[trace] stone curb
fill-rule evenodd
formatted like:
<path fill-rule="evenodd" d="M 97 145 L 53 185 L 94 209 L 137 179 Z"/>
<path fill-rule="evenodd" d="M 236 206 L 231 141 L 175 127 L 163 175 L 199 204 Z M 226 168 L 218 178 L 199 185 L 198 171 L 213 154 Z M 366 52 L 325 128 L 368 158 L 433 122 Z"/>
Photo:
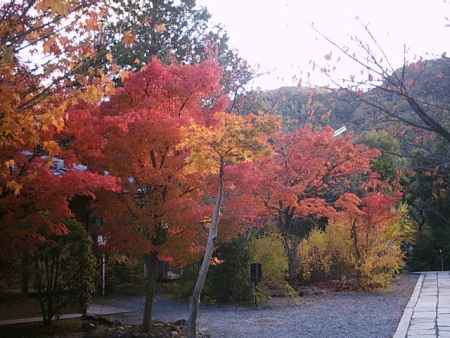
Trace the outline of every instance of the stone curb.
<path fill-rule="evenodd" d="M 127 313 L 132 311 L 125 309 L 95 304 L 94 303 L 87 313 L 89 315 L 98 316 L 102 316 L 118 314 Z M 22 318 L 6 320 L 0 320 L 0 326 L 4 326 L 11 325 L 32 323 L 44 321 L 42 317 L 30 317 L 28 318 Z M 82 317 L 82 313 L 74 313 L 72 314 L 64 314 L 59 316 L 58 319 L 77 319 Z"/>
<path fill-rule="evenodd" d="M 44 318 L 40 317 L 28 317 L 30 318 L 25 318 L 6 320 L 0 320 L 0 326 L 14 325 L 19 324 L 25 324 L 29 323 L 42 322 Z M 58 318 L 60 319 L 74 319 L 81 318 L 83 314 L 77 313 L 75 314 L 69 314 L 62 315 Z"/>
<path fill-rule="evenodd" d="M 413 313 L 416 304 L 422 287 L 425 274 L 421 273 L 414 290 L 405 308 L 402 316 L 400 320 L 396 331 L 393 338 L 406 338 Z"/>

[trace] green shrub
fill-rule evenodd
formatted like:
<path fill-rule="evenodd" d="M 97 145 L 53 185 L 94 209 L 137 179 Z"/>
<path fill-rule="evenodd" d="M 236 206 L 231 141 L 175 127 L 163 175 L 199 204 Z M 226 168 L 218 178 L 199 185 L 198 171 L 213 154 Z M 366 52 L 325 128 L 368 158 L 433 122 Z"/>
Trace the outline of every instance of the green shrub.
<path fill-rule="evenodd" d="M 210 268 L 204 290 L 204 297 L 206 301 L 222 303 L 249 303 L 252 298 L 249 272 L 250 266 L 250 256 L 248 246 L 248 241 L 242 237 L 222 245 L 216 250 L 215 255 L 217 263 L 213 263 Z"/>
<path fill-rule="evenodd" d="M 288 259 L 285 252 L 280 234 L 273 233 L 255 237 L 250 242 L 250 250 L 251 262 L 257 262 L 262 264 L 262 280 L 257 289 L 261 292 L 261 298 L 273 296 L 290 296 L 296 293 L 287 281 Z"/>
<path fill-rule="evenodd" d="M 230 242 L 220 245 L 214 254 L 215 261 L 210 267 L 204 289 L 202 295 L 202 301 L 206 303 L 248 303 L 252 300 L 251 287 L 249 277 L 249 265 L 250 259 L 248 247 L 248 242 L 243 238 L 239 238 Z M 163 285 L 163 289 L 177 298 L 183 299 L 187 299 L 192 295 L 192 291 L 198 274 L 199 264 L 194 264 L 183 269 L 182 278 L 177 281 Z"/>
<path fill-rule="evenodd" d="M 276 234 L 256 236 L 249 240 L 243 237 L 221 245 L 215 252 L 214 257 L 217 258 L 210 268 L 202 297 L 202 301 L 209 303 L 229 303 L 252 304 L 254 300 L 253 287 L 250 281 L 250 263 L 257 262 L 262 263 L 263 279 L 258 285 L 256 295 L 259 304 L 267 301 L 272 296 L 291 296 L 296 293 L 290 286 L 286 279 L 288 266 L 288 262 L 280 236 Z M 164 290 L 176 297 L 186 299 L 190 297 L 198 272 L 198 263 L 184 269 L 182 279 L 163 286 Z"/>
<path fill-rule="evenodd" d="M 65 224 L 70 233 L 53 236 L 42 245 L 33 256 L 33 260 L 36 268 L 35 273 L 35 288 L 36 288 L 43 318 L 46 325 L 50 325 L 54 316 L 58 316 L 63 309 L 69 305 L 75 305 L 79 306 L 81 312 L 84 313 L 95 289 L 96 261 L 91 249 L 91 242 L 85 229 L 81 224 L 73 220 L 68 220 Z"/>
<path fill-rule="evenodd" d="M 115 255 L 109 254 L 107 257 L 107 265 L 106 263 L 107 271 L 107 290 L 108 292 L 132 295 L 137 295 L 142 294 L 145 282 L 144 273 L 144 263 L 142 259 L 138 259 L 122 255 Z"/>

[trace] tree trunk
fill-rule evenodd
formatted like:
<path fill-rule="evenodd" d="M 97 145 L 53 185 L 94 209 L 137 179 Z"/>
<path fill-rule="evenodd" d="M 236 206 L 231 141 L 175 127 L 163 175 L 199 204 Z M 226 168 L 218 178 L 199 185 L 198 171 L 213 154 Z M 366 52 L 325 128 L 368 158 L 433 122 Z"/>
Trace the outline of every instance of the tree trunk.
<path fill-rule="evenodd" d="M 353 248 L 353 252 L 356 259 L 356 264 L 357 268 L 356 275 L 357 282 L 360 287 L 361 283 L 361 253 L 359 249 L 358 238 L 357 230 L 356 225 L 356 220 L 352 220 L 351 235 Z"/>
<path fill-rule="evenodd" d="M 152 315 L 153 303 L 156 290 L 157 281 L 159 272 L 159 261 L 156 254 L 149 254 L 144 256 L 144 262 L 147 272 L 145 290 L 145 305 L 143 319 L 143 329 L 145 332 L 149 332 L 152 326 Z"/>
<path fill-rule="evenodd" d="M 283 234 L 283 242 L 286 254 L 288 258 L 288 276 L 289 282 L 293 287 L 297 287 L 299 282 L 300 265 L 299 246 L 300 248 L 301 239 L 297 238 L 294 236 L 286 234 Z"/>
<path fill-rule="evenodd" d="M 294 247 L 290 248 L 289 252 L 288 253 L 288 274 L 289 280 L 291 285 L 295 287 L 298 286 L 299 281 L 300 265 L 300 259 L 298 251 L 299 247 L 299 244 Z"/>
<path fill-rule="evenodd" d="M 197 279 L 193 292 L 190 305 L 190 313 L 188 321 L 188 331 L 187 333 L 189 338 L 197 338 L 197 320 L 199 309 L 201 293 L 205 283 L 210 263 L 214 249 L 214 245 L 218 234 L 218 227 L 220 219 L 220 210 L 222 205 L 224 190 L 223 175 L 224 177 L 224 163 L 222 158 L 220 163 L 218 192 L 212 218 L 212 222 L 210 225 L 206 249 Z"/>

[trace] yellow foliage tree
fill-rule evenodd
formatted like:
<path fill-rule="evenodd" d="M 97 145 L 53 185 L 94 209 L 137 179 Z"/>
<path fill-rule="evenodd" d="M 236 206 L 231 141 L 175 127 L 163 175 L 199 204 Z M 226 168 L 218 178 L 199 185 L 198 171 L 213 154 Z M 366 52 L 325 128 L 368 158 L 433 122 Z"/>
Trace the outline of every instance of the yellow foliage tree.
<path fill-rule="evenodd" d="M 303 259 L 302 270 L 302 279 L 309 281 L 332 280 L 339 281 L 341 287 L 371 289 L 384 288 L 390 285 L 394 277 L 402 268 L 404 264 L 404 253 L 401 246 L 406 243 L 412 243 L 414 240 L 416 224 L 408 217 L 408 211 L 406 205 L 402 204 L 395 210 L 392 215 L 383 227 L 375 227 L 363 234 L 360 228 L 359 239 L 363 238 L 367 240 L 359 241 L 355 249 L 354 232 L 352 222 L 339 221 L 328 225 L 325 231 L 315 229 L 304 242 L 301 248 L 300 255 Z"/>
<path fill-rule="evenodd" d="M 95 42 L 92 28 L 102 13 L 102 2 L 97 0 L 43 0 L 33 1 L 7 1 L 0 5 L 0 15 L 2 19 L 0 23 L 0 196 L 20 192 L 20 187 L 28 184 L 26 176 L 30 174 L 30 161 L 43 154 L 58 155 L 60 150 L 54 138 L 64 127 L 64 121 L 66 110 L 81 100 L 87 102 L 98 102 L 103 95 L 111 89 L 111 79 L 99 71 L 96 63 L 98 59 L 92 51 Z M 14 170 L 8 165 L 12 160 L 22 170 Z M 32 156 L 25 160 L 22 151 L 32 152 Z"/>
<path fill-rule="evenodd" d="M 218 228 L 223 207 L 223 201 L 225 192 L 224 185 L 225 167 L 229 165 L 236 165 L 252 161 L 255 159 L 270 155 L 271 147 L 268 141 L 270 136 L 279 129 L 279 119 L 269 116 L 260 116 L 250 115 L 244 116 L 220 112 L 214 115 L 213 121 L 209 125 L 192 124 L 184 130 L 184 139 L 179 148 L 188 150 L 190 154 L 187 159 L 188 163 L 186 172 L 200 172 L 206 176 L 214 175 L 219 183 L 211 222 L 209 226 L 208 238 L 204 256 L 193 292 L 190 311 L 188 337 L 197 337 L 197 319 L 201 293 L 204 286 L 207 274 L 214 249 L 215 242 L 218 235 Z"/>

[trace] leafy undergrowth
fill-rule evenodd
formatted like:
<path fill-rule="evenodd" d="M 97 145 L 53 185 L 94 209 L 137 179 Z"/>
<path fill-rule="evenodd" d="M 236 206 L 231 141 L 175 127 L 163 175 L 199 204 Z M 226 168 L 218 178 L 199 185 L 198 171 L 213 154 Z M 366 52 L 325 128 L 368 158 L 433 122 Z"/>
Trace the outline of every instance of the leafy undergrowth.
<path fill-rule="evenodd" d="M 83 333 L 83 322 L 77 319 L 71 320 L 61 320 L 56 322 L 50 327 L 46 327 L 41 324 L 43 323 L 38 323 L 20 324 L 8 326 L 1 326 L 1 338 L 30 338 L 65 337 L 76 337 L 71 334 L 79 333 Z"/>

